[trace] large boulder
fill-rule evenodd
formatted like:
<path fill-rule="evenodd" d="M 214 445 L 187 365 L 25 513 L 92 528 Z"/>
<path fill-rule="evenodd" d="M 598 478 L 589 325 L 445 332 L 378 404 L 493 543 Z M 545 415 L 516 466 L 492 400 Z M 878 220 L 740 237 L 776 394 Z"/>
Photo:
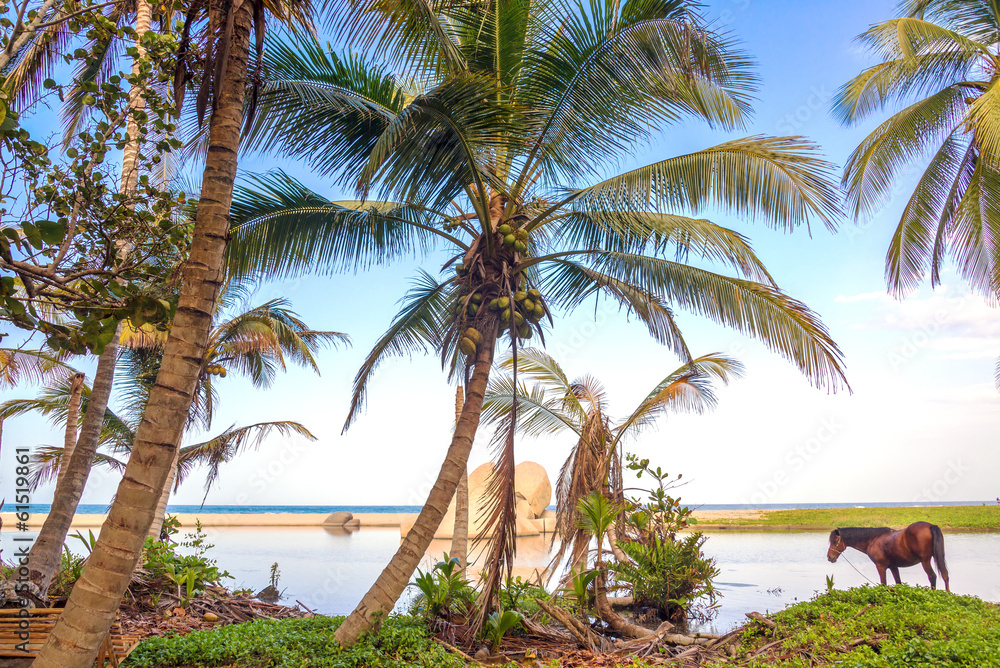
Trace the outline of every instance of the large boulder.
<path fill-rule="evenodd" d="M 339 511 L 331 514 L 323 521 L 323 526 L 343 526 L 354 519 L 352 513 L 345 511 Z"/>
<path fill-rule="evenodd" d="M 546 470 L 540 464 L 533 462 L 523 462 L 515 467 L 515 493 L 517 497 L 527 501 L 533 514 L 529 519 L 540 517 L 551 501 L 552 489 Z"/>

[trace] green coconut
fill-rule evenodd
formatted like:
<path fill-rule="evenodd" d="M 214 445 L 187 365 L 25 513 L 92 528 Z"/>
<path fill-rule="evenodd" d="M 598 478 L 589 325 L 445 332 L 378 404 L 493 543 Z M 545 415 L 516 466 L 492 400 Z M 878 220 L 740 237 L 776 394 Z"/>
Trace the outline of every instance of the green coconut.
<path fill-rule="evenodd" d="M 501 314 L 501 320 L 505 323 L 510 321 L 511 315 L 511 308 L 504 308 Z"/>
<path fill-rule="evenodd" d="M 519 326 L 524 324 L 525 320 L 524 316 L 519 312 L 515 312 L 513 315 L 514 319 L 514 323 Z"/>
<path fill-rule="evenodd" d="M 535 304 L 531 299 L 526 298 L 522 303 L 522 306 L 525 312 L 531 312 L 534 310 Z"/>
<path fill-rule="evenodd" d="M 518 253 L 526 253 L 527 247 L 525 243 L 521 241 L 516 241 L 513 246 L 513 249 Z"/>
<path fill-rule="evenodd" d="M 488 304 L 488 309 L 491 311 L 495 311 L 499 310 L 499 304 L 500 300 L 494 297 Z"/>
<path fill-rule="evenodd" d="M 497 230 L 500 235 L 505 236 L 511 234 L 512 230 L 511 226 L 505 223 L 500 225 Z"/>
<path fill-rule="evenodd" d="M 482 294 L 478 293 L 474 293 L 471 297 L 471 302 L 475 304 L 479 304 L 481 303 L 483 298 Z"/>
<path fill-rule="evenodd" d="M 470 303 L 467 308 L 466 311 L 469 316 L 475 316 L 479 310 L 479 306 L 475 304 Z"/>
<path fill-rule="evenodd" d="M 456 274 L 460 275 L 464 274 L 465 270 L 465 265 L 463 264 L 457 264 L 455 268 Z"/>
<path fill-rule="evenodd" d="M 526 299 L 527 295 L 524 291 L 518 291 L 514 293 L 514 297 L 515 301 L 519 302 L 523 302 Z"/>
<path fill-rule="evenodd" d="M 497 300 L 498 302 L 498 309 L 505 309 L 509 307 L 510 301 L 509 297 L 503 296 L 505 297 L 501 297 Z"/>
<path fill-rule="evenodd" d="M 516 237 L 512 234 L 508 234 L 504 236 L 503 242 L 504 246 L 509 248 L 514 247 L 517 241 Z"/>
<path fill-rule="evenodd" d="M 527 291 L 528 296 L 537 301 L 541 296 L 540 291 L 534 288 L 532 288 Z"/>
<path fill-rule="evenodd" d="M 464 334 L 464 338 L 471 339 L 477 345 L 481 344 L 482 338 L 480 332 L 474 328 L 471 327 L 466 330 Z"/>
<path fill-rule="evenodd" d="M 525 229 L 520 229 L 516 231 L 516 236 L 518 240 L 525 241 L 528 239 L 528 233 Z"/>
<path fill-rule="evenodd" d="M 527 324 L 522 324 L 517 330 L 518 335 L 522 338 L 525 339 L 531 338 L 532 332 L 532 328 Z"/>
<path fill-rule="evenodd" d="M 475 353 L 476 349 L 476 343 L 471 339 L 467 337 L 463 337 L 459 344 L 460 350 L 466 355 L 471 355 Z"/>
<path fill-rule="evenodd" d="M 542 304 L 536 303 L 532 313 L 535 317 L 539 320 L 545 316 L 545 310 Z"/>

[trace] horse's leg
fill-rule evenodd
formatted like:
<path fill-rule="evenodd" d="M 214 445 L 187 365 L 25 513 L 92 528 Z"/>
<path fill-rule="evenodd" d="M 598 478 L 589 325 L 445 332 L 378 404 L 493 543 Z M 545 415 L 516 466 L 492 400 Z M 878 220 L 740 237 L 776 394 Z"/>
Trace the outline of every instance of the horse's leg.
<path fill-rule="evenodd" d="M 901 583 L 901 581 L 898 567 L 893 566 L 889 569 L 891 572 L 897 585 Z"/>
<path fill-rule="evenodd" d="M 886 577 L 886 567 L 879 563 L 876 563 L 876 565 L 882 586 L 887 584 Z"/>
<path fill-rule="evenodd" d="M 930 584 L 932 590 L 936 589 L 936 580 L 937 578 L 931 565 L 931 561 L 930 556 L 921 561 L 923 567 L 929 578 Z"/>

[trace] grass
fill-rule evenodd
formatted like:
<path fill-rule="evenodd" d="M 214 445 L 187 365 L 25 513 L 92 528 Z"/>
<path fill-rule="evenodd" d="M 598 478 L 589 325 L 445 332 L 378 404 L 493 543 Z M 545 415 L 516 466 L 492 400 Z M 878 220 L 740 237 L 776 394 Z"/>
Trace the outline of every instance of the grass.
<path fill-rule="evenodd" d="M 377 634 L 367 634 L 351 648 L 342 651 L 334 642 L 333 633 L 344 618 L 321 617 L 272 621 L 260 620 L 195 632 L 182 636 L 146 639 L 134 650 L 123 664 L 123 668 L 215 667 L 234 666 L 241 668 L 415 668 L 456 668 L 464 665 L 464 661 L 430 640 L 424 623 L 412 616 L 390 616 Z"/>
<path fill-rule="evenodd" d="M 719 525 L 745 528 L 766 527 L 793 529 L 818 529 L 831 530 L 838 527 L 853 526 L 888 526 L 898 528 L 917 521 L 927 521 L 938 525 L 944 529 L 972 531 L 1000 531 L 1000 505 L 984 506 L 900 507 L 876 508 L 838 508 L 765 511 L 761 517 L 753 519 L 741 518 L 721 518 L 704 522 L 705 527 Z"/>
<path fill-rule="evenodd" d="M 796 604 L 773 616 L 777 626 L 772 632 L 759 627 L 745 630 L 736 660 L 738 664 L 749 668 L 778 667 L 790 668 L 834 664 L 842 668 L 904 667 L 946 668 L 964 666 L 988 668 L 1000 668 L 1000 605 L 986 602 L 974 597 L 954 595 L 941 591 L 898 585 L 894 587 L 863 587 L 822 594 L 810 601 Z M 779 640 L 779 644 L 757 658 L 752 655 L 762 647 Z M 871 644 L 856 644 L 860 640 L 869 640 Z"/>

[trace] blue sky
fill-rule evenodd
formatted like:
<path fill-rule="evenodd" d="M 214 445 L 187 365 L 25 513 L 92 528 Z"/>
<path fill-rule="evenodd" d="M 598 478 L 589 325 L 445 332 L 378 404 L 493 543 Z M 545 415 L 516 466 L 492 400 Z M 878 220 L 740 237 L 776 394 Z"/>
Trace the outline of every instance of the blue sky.
<path fill-rule="evenodd" d="M 926 287 L 900 303 L 886 296 L 883 272 L 885 251 L 898 215 L 923 164 L 912 165 L 889 204 L 868 222 L 843 222 L 837 235 L 820 228 L 786 234 L 707 211 L 705 216 L 746 233 L 780 286 L 819 313 L 846 355 L 848 378 L 855 393 L 831 395 L 812 388 L 792 366 L 754 341 L 688 313 L 679 316 L 693 353 L 727 352 L 744 361 L 748 376 L 722 391 L 719 409 L 705 416 L 671 416 L 628 448 L 690 481 L 681 494 L 688 503 L 748 503 L 987 500 L 999 495 L 1000 449 L 996 448 L 1000 401 L 992 382 L 993 361 L 1000 352 L 1000 318 L 949 272 L 938 291 Z M 353 376 L 365 354 L 388 325 L 410 277 L 420 265 L 434 272 L 439 264 L 406 262 L 358 275 L 296 279 L 262 286 L 254 302 L 284 295 L 312 327 L 350 333 L 355 347 L 321 354 L 322 377 L 296 369 L 279 378 L 271 392 L 258 393 L 232 374 L 227 377 L 214 433 L 232 424 L 284 419 L 300 420 L 320 438 L 314 443 L 277 438 L 227 466 L 208 504 L 422 504 L 450 439 L 454 394 L 434 357 L 401 358 L 381 366 L 370 388 L 367 411 L 349 432 L 341 434 Z M 652 145 L 621 159 L 625 169 L 750 134 L 803 135 L 818 142 L 838 168 L 876 121 L 845 130 L 830 116 L 830 101 L 838 87 L 870 62 L 853 41 L 868 25 L 893 15 L 893 1 L 799 2 L 766 0 L 719 0 L 708 3 L 707 14 L 739 37 L 758 62 L 762 85 L 752 127 L 728 134 L 691 123 L 667 129 Z M 592 374 L 604 381 L 613 406 L 622 415 L 681 362 L 646 336 L 644 328 L 603 303 L 558 321 L 548 347 L 570 375 Z M 4 424 L 3 471 L 11 470 L 10 451 L 16 443 L 59 444 L 62 438 L 40 421 L 23 419 Z M 553 479 L 573 442 L 566 438 L 518 443 L 518 459 L 542 462 Z M 343 195 L 293 164 L 247 155 L 240 167 L 260 172 L 280 163 L 323 194 Z M 106 503 L 118 482 L 114 476 L 95 474 L 83 502 Z M 201 502 L 201 476 L 193 476 L 174 497 L 175 504 Z M 470 467 L 487 461 L 489 433 L 478 438 Z M 40 503 L 51 497 L 50 487 L 35 495 Z"/>

